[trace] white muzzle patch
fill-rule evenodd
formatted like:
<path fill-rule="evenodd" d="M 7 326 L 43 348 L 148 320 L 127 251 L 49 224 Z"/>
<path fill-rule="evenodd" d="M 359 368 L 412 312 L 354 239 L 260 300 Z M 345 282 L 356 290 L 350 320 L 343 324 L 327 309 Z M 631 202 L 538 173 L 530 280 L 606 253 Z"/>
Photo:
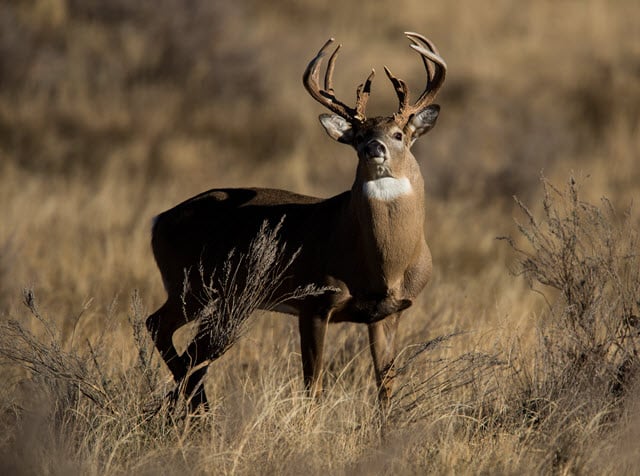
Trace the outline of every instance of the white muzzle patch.
<path fill-rule="evenodd" d="M 411 194 L 413 190 L 407 177 L 400 178 L 386 177 L 382 177 L 377 179 L 365 182 L 363 186 L 363 191 L 366 197 L 373 199 L 384 201 L 391 201 L 401 196 L 407 195 Z"/>

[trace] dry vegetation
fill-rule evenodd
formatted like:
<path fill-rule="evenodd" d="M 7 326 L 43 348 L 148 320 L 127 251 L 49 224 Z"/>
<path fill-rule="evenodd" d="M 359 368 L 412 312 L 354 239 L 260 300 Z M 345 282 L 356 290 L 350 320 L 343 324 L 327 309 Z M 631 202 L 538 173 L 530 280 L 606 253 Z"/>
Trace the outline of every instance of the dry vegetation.
<path fill-rule="evenodd" d="M 630 205 L 640 189 L 640 5 L 636 0 L 565 2 L 444 2 L 364 2 L 235 1 L 16 0 L 0 4 L 0 343 L 2 386 L 0 393 L 0 473 L 7 474 L 282 474 L 551 473 L 622 474 L 637 471 L 640 410 L 637 345 L 640 286 L 638 211 Z M 211 413 L 192 417 L 157 410 L 171 382 L 143 330 L 142 322 L 165 298 L 149 247 L 150 217 L 189 196 L 214 186 L 274 186 L 326 197 L 350 187 L 355 165 L 353 152 L 327 139 L 315 119 L 320 110 L 303 89 L 300 78 L 307 61 L 329 35 L 344 43 L 335 87 L 349 96 L 371 67 L 386 64 L 418 87 L 423 71 L 401 32 L 420 31 L 436 41 L 449 66 L 449 75 L 439 99 L 443 111 L 437 128 L 415 148 L 428 186 L 428 237 L 435 260 L 435 276 L 420 300 L 403 319 L 399 385 L 385 425 L 380 424 L 364 328 L 340 324 L 329 329 L 325 398 L 315 405 L 303 397 L 296 321 L 283 316 L 259 314 L 240 341 L 211 366 L 207 382 Z M 378 77 L 370 105 L 374 112 L 388 113 L 396 106 L 391 86 Z"/>

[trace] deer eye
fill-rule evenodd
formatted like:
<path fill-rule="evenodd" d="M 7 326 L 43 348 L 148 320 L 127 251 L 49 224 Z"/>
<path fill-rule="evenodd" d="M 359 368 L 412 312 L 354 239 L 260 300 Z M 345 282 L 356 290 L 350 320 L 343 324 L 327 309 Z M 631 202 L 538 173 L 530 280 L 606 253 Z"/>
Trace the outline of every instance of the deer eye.
<path fill-rule="evenodd" d="M 400 140 L 399 141 L 403 139 L 403 134 L 401 132 L 397 132 L 393 134 L 393 138 L 396 140 Z"/>

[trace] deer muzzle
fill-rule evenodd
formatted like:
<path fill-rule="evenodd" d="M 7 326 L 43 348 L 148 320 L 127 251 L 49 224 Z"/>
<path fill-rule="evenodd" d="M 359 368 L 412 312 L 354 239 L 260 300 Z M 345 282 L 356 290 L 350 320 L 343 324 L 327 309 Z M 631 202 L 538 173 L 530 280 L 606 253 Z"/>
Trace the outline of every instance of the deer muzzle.
<path fill-rule="evenodd" d="M 369 160 L 370 160 L 377 164 L 382 164 L 388 157 L 388 152 L 387 148 L 384 143 L 376 139 L 373 139 L 366 144 L 363 151 L 364 156 Z"/>

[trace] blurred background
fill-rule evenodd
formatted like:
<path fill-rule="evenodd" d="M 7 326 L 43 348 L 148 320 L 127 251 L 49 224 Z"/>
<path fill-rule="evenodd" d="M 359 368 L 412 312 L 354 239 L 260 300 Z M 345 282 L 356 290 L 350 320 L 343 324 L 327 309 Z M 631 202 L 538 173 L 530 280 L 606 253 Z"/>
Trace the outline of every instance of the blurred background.
<path fill-rule="evenodd" d="M 0 9 L 0 145 L 5 163 L 12 163 L 25 172 L 60 176 L 80 173 L 89 180 L 100 180 L 105 171 L 120 171 L 128 178 L 134 173 L 140 182 L 202 178 L 205 184 L 218 184 L 220 175 L 241 175 L 260 169 L 266 180 L 333 193 L 348 185 L 353 164 L 350 151 L 332 147 L 314 120 L 321 108 L 302 90 L 300 78 L 306 64 L 329 35 L 345 44 L 336 75 L 340 96 L 350 100 L 371 67 L 387 65 L 417 91 L 422 85 L 423 69 L 401 32 L 418 31 L 434 40 L 449 65 L 449 77 L 440 98 L 443 108 L 441 129 L 417 152 L 424 162 L 430 192 L 443 198 L 470 192 L 488 199 L 521 191 L 539 171 L 576 157 L 583 166 L 615 135 L 634 132 L 640 108 L 640 7 L 634 1 L 495 1 L 490 9 L 471 1 L 448 2 L 372 1 L 360 6 L 322 1 L 210 1 L 32 0 L 4 2 Z M 388 81 L 380 74 L 374 85 L 372 113 L 385 114 L 395 111 L 395 99 Z"/>
<path fill-rule="evenodd" d="M 505 273 L 509 258 L 494 238 L 512 230 L 513 195 L 534 204 L 540 196 L 539 173 L 563 183 L 571 173 L 584 178 L 583 193 L 595 199 L 605 195 L 624 208 L 637 193 L 640 182 L 638 122 L 640 113 L 640 4 L 634 0 L 535 1 L 496 0 L 488 4 L 469 0 L 422 2 L 412 0 L 353 2 L 306 1 L 110 0 L 11 0 L 0 3 L 0 287 L 4 310 L 12 308 L 20 286 L 32 282 L 64 310 L 94 296 L 105 300 L 136 287 L 148 293 L 151 307 L 162 300 L 162 291 L 148 246 L 150 220 L 155 214 L 199 192 L 217 186 L 274 186 L 325 197 L 349 188 L 354 177 L 355 153 L 327 137 L 316 118 L 324 110 L 305 92 L 300 79 L 307 64 L 330 35 L 343 44 L 335 75 L 337 96 L 352 103 L 356 87 L 374 66 L 377 71 L 369 114 L 392 114 L 397 106 L 392 87 L 381 71 L 385 64 L 417 93 L 424 85 L 424 68 L 402 32 L 420 32 L 434 41 L 448 64 L 448 77 L 438 99 L 443 109 L 437 127 L 413 148 L 425 176 L 428 198 L 428 234 L 440 279 L 474 279 L 497 262 Z"/>

